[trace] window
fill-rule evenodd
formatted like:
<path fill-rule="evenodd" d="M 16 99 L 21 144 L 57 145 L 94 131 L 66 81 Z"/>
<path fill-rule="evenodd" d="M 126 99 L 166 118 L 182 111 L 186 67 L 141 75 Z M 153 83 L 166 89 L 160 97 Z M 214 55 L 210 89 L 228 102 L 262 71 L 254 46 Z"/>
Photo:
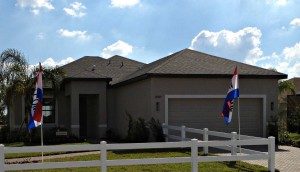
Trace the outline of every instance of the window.
<path fill-rule="evenodd" d="M 54 98 L 43 98 L 43 122 L 46 123 L 55 123 L 55 117 Z"/>

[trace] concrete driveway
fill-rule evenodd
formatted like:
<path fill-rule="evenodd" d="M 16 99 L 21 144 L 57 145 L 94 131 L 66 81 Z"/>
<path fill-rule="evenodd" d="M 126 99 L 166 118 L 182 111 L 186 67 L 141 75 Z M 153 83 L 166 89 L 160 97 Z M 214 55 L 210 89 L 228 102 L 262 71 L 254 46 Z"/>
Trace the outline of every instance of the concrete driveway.
<path fill-rule="evenodd" d="M 275 168 L 281 171 L 282 172 L 300 172 L 300 148 L 293 147 L 289 146 L 278 146 L 278 149 L 276 149 L 275 158 Z M 266 160 L 248 160 L 244 162 L 247 162 L 253 164 L 261 165 L 267 167 L 268 167 L 268 161 Z"/>

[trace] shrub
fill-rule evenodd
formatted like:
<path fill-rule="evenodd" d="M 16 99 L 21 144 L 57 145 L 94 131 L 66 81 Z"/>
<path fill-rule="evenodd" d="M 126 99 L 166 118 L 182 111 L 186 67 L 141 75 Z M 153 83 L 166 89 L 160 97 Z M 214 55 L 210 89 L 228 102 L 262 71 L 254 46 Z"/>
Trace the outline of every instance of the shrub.
<path fill-rule="evenodd" d="M 6 142 L 10 131 L 9 132 L 9 127 L 7 126 L 3 126 L 2 128 L 1 126 L 0 133 L 0 143 L 5 143 Z"/>
<path fill-rule="evenodd" d="M 160 142 L 164 142 L 165 140 L 162 127 L 161 122 L 160 124 L 159 120 L 156 120 L 152 117 L 149 122 L 148 125 L 149 123 L 149 127 L 151 130 L 151 132 L 155 140 L 155 141 Z"/>
<path fill-rule="evenodd" d="M 298 111 L 299 112 L 294 112 L 289 114 L 287 119 L 288 129 L 289 132 L 295 132 L 300 133 L 300 112 Z"/>
<path fill-rule="evenodd" d="M 129 121 L 127 134 L 127 138 L 126 138 L 128 142 L 132 142 L 136 143 L 147 142 L 149 137 L 149 130 L 145 121 L 143 118 L 138 118 L 137 120 L 133 119 L 131 115 L 130 114 L 126 113 L 127 116 Z"/>
<path fill-rule="evenodd" d="M 108 140 L 114 142 L 124 142 L 124 138 L 123 141 L 120 136 L 121 135 L 119 135 L 112 130 L 114 129 L 108 129 L 106 132 L 107 141 Z"/>
<path fill-rule="evenodd" d="M 49 145 L 65 143 L 73 143 L 82 142 L 83 140 L 72 134 L 71 135 L 68 131 L 68 135 L 64 136 L 58 136 L 57 137 L 56 132 L 61 131 L 67 131 L 67 129 L 66 128 L 54 127 L 49 129 L 48 129 L 44 131 L 43 135 L 44 143 Z"/>
<path fill-rule="evenodd" d="M 271 120 L 269 121 L 268 128 L 268 132 L 269 136 L 273 136 L 275 137 L 275 141 L 277 145 L 279 143 L 278 134 L 278 127 L 277 123 L 278 121 L 278 117 L 276 116 L 271 116 Z"/>

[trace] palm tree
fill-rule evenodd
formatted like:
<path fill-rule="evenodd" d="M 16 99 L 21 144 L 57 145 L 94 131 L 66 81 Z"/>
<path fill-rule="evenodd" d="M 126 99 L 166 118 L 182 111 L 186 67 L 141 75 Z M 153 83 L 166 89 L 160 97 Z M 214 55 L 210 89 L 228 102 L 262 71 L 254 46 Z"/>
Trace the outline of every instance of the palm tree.
<path fill-rule="evenodd" d="M 8 49 L 4 51 L 3 51 L 0 56 L 0 106 L 1 114 L 3 114 L 6 109 L 9 115 L 10 107 L 13 105 L 13 101 L 16 96 L 19 95 L 24 94 L 26 86 L 25 83 L 27 79 L 27 72 L 28 66 L 23 54 L 20 52 L 14 49 Z M 9 116 L 8 117 L 7 115 L 8 125 L 9 123 Z"/>
<path fill-rule="evenodd" d="M 23 121 L 26 122 L 27 115 L 30 111 L 36 78 L 36 76 L 38 69 L 36 68 L 30 71 L 29 66 L 22 53 L 15 49 L 7 49 L 1 53 L 0 58 L 0 114 L 4 114 L 5 109 L 7 109 L 7 115 L 11 114 L 10 113 L 10 108 L 14 108 L 14 100 L 16 96 L 25 95 L 25 116 Z M 62 68 L 54 67 L 56 68 L 47 68 L 43 67 L 43 75 L 44 81 L 51 83 L 52 89 L 53 97 L 56 97 L 58 90 L 59 92 L 61 82 L 64 76 L 64 72 Z M 9 119 L 9 116 L 6 118 Z"/>
<path fill-rule="evenodd" d="M 296 93 L 296 88 L 293 82 L 289 80 L 282 80 L 278 82 L 280 83 L 278 85 L 279 93 L 280 94 L 284 94 L 282 93 L 288 92 L 292 94 L 293 95 L 297 94 Z"/>
<path fill-rule="evenodd" d="M 287 95 L 291 94 L 294 95 L 296 94 L 296 88 L 294 84 L 291 80 L 280 80 L 278 84 L 278 93 L 279 91 L 278 98 L 278 113 L 279 131 L 279 140 L 283 141 L 284 140 L 286 136 L 285 132 L 287 131 Z"/>

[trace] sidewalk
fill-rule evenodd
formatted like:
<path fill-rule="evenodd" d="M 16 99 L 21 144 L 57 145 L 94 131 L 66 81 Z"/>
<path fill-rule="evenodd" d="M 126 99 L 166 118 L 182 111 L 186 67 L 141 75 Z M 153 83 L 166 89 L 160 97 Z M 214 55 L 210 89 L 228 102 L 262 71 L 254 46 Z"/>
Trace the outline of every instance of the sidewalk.
<path fill-rule="evenodd" d="M 44 156 L 43 158 L 44 160 L 49 159 L 61 158 L 77 156 L 85 155 L 98 154 L 99 154 L 99 159 L 100 157 L 100 151 L 92 151 L 90 152 L 84 152 L 72 153 L 64 154 L 54 155 Z M 41 161 L 42 157 L 40 155 L 39 157 L 35 157 L 17 158 L 9 159 L 5 159 L 5 163 L 9 164 L 16 163 L 22 163 L 37 162 Z"/>
<path fill-rule="evenodd" d="M 300 148 L 293 147 L 289 146 L 279 146 L 275 153 L 275 168 L 279 170 L 281 171 L 279 172 L 300 172 Z M 255 164 L 263 166 L 268 167 L 268 161 L 266 160 L 248 160 L 244 162 Z"/>
<path fill-rule="evenodd" d="M 278 148 L 276 148 L 275 157 L 275 168 L 279 170 L 281 171 L 279 172 L 300 172 L 300 148 L 293 147 L 289 146 L 278 146 Z M 268 168 L 268 160 L 246 160 L 242 162 L 246 162 L 251 164 L 260 165 Z M 229 153 L 217 153 L 217 155 L 228 156 L 232 155 Z M 267 149 L 265 148 L 259 148 L 262 150 L 258 150 L 262 152 L 267 152 Z"/>

